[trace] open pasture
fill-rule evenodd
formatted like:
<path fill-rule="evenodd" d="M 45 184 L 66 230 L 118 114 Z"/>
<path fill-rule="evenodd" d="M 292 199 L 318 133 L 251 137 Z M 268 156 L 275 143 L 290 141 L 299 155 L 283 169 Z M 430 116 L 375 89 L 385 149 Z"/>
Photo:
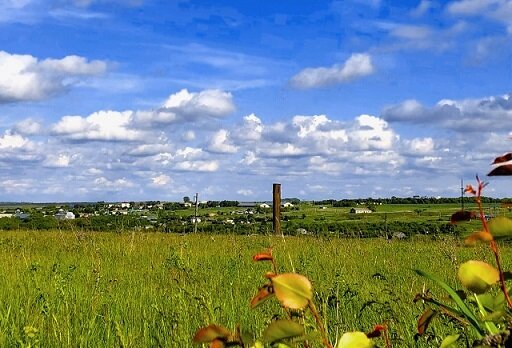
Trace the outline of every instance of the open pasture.
<path fill-rule="evenodd" d="M 492 258 L 486 247 L 466 248 L 460 240 L 450 237 L 426 238 L 420 236 L 404 241 L 388 241 L 381 239 L 350 239 L 303 237 L 285 237 L 220 235 L 183 235 L 156 233 L 92 233 L 19 231 L 0 233 L 0 346 L 37 346 L 142 347 L 146 346 L 189 347 L 195 330 L 209 323 L 218 323 L 232 329 L 238 324 L 259 335 L 272 317 L 283 314 L 276 302 L 271 300 L 252 310 L 248 307 L 250 299 L 265 281 L 262 275 L 270 268 L 266 262 L 254 263 L 250 256 L 272 245 L 281 272 L 296 271 L 311 279 L 315 292 L 315 301 L 324 318 L 332 341 L 344 331 L 353 330 L 370 331 L 375 324 L 388 322 L 394 347 L 412 347 L 417 317 L 422 313 L 422 306 L 411 301 L 425 285 L 441 296 L 445 296 L 439 289 L 414 274 L 413 268 L 431 271 L 454 286 L 457 265 L 468 259 L 477 258 L 492 262 Z M 512 249 L 503 247 L 503 259 L 506 269 L 510 269 Z M 440 336 L 454 329 L 438 323 L 432 329 Z M 420 342 L 418 347 L 429 347 L 428 343 Z"/>

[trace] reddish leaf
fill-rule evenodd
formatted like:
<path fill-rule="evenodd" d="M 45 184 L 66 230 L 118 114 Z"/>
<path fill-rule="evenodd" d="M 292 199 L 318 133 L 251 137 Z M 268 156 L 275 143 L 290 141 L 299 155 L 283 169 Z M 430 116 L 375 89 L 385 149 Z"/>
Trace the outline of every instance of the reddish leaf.
<path fill-rule="evenodd" d="M 196 333 L 193 339 L 193 343 L 205 343 L 212 342 L 216 340 L 226 340 L 230 336 L 230 332 L 225 328 L 221 326 L 210 324 L 209 326 L 201 328 Z"/>
<path fill-rule="evenodd" d="M 367 337 L 370 338 L 374 338 L 379 337 L 381 336 L 381 332 L 386 330 L 386 327 L 382 325 L 376 325 L 373 331 L 366 334 Z"/>
<path fill-rule="evenodd" d="M 512 164 L 505 164 L 507 165 L 502 165 L 495 168 L 489 173 L 486 175 L 491 176 L 511 176 L 512 174 Z"/>
<path fill-rule="evenodd" d="M 272 261 L 273 259 L 273 257 L 271 253 L 266 252 L 264 253 L 260 253 L 253 256 L 253 261 Z"/>
<path fill-rule="evenodd" d="M 437 312 L 428 307 L 426 309 L 419 319 L 417 327 L 419 335 L 423 335 L 428 327 L 431 321 L 437 313 Z"/>
<path fill-rule="evenodd" d="M 272 272 L 266 272 L 264 276 L 264 277 L 268 279 L 272 279 L 274 277 L 278 275 Z"/>
<path fill-rule="evenodd" d="M 466 185 L 466 187 L 464 191 L 465 193 L 469 193 L 473 195 L 476 195 L 477 194 L 476 190 L 471 186 L 473 185 Z"/>
<path fill-rule="evenodd" d="M 250 308 L 254 308 L 272 296 L 274 292 L 271 284 L 266 284 L 260 288 L 259 289 L 258 293 L 254 296 L 250 303 Z"/>
<path fill-rule="evenodd" d="M 468 221 L 477 216 L 472 212 L 468 211 L 457 211 L 456 213 L 452 214 L 450 221 L 453 224 L 464 221 Z"/>
<path fill-rule="evenodd" d="M 212 341 L 210 345 L 210 348 L 224 348 L 226 347 L 225 343 L 222 340 L 216 339 Z"/>
<path fill-rule="evenodd" d="M 478 241 L 489 242 L 494 239 L 493 238 L 492 234 L 486 231 L 479 231 L 473 233 L 465 239 L 465 244 L 469 246 L 471 246 L 475 245 Z"/>
<path fill-rule="evenodd" d="M 510 161 L 512 160 L 512 153 L 508 153 L 494 159 L 493 163 L 491 164 L 497 164 Z"/>

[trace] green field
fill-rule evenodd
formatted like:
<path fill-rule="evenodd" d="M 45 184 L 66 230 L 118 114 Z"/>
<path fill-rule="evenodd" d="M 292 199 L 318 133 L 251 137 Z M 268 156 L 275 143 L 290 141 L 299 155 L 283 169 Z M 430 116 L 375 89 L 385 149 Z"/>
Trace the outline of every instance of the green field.
<path fill-rule="evenodd" d="M 475 258 L 493 261 L 486 247 L 465 248 L 460 240 L 450 237 L 416 237 L 403 241 L 389 241 L 382 239 L 344 239 L 308 236 L 283 238 L 263 236 L 181 235 L 158 233 L 92 233 L 19 231 L 0 233 L 0 346 L 26 346 L 55 347 L 63 346 L 114 347 L 190 347 L 195 330 L 209 323 L 217 323 L 233 329 L 237 323 L 258 335 L 275 315 L 284 315 L 274 299 L 252 310 L 247 303 L 265 281 L 262 274 L 269 269 L 268 263 L 254 263 L 250 256 L 272 245 L 281 271 L 295 271 L 305 275 L 313 282 L 316 303 L 326 322 L 331 340 L 348 330 L 370 331 L 375 324 L 388 322 L 394 347 L 413 347 L 417 317 L 422 313 L 422 306 L 411 301 L 425 285 L 442 297 L 443 293 L 432 284 L 415 275 L 412 269 L 417 268 L 433 272 L 455 287 L 456 266 L 468 259 Z M 438 338 L 455 329 L 450 324 L 439 322 L 432 327 Z M 503 247 L 504 269 L 510 269 L 512 248 Z M 419 347 L 436 346 L 420 340 Z"/>

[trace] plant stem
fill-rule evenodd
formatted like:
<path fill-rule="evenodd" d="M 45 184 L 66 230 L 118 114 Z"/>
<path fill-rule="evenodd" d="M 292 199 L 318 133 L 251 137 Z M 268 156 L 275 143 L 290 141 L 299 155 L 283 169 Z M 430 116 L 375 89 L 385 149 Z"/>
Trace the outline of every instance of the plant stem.
<path fill-rule="evenodd" d="M 325 347 L 329 348 L 333 348 L 332 344 L 329 342 L 326 331 L 319 314 L 314 304 L 310 299 L 308 302 L 308 307 L 312 313 L 315 319 L 318 328 L 322 336 L 322 340 Z"/>
<path fill-rule="evenodd" d="M 501 289 L 504 294 L 509 309 L 512 309 L 512 301 L 507 290 L 505 281 L 505 277 L 502 268 L 500 258 L 500 254 L 498 246 L 493 237 L 490 243 L 490 247 L 494 255 L 499 274 L 500 285 Z M 478 188 L 477 194 L 475 198 L 479 211 L 479 216 L 483 226 L 485 232 L 490 234 L 490 231 L 484 213 L 481 198 L 481 194 L 484 187 L 485 183 L 481 182 L 477 176 Z"/>

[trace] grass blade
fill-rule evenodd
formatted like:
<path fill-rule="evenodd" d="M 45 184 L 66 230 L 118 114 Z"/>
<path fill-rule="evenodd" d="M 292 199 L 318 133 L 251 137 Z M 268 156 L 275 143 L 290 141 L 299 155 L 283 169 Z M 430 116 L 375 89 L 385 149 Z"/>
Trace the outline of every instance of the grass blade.
<path fill-rule="evenodd" d="M 416 269 L 414 271 L 419 275 L 428 279 L 436 283 L 443 288 L 454 301 L 459 308 L 472 325 L 478 332 L 480 335 L 484 335 L 485 333 L 481 326 L 479 321 L 474 314 L 469 308 L 463 301 L 454 289 L 440 279 L 430 274 L 420 270 Z"/>

